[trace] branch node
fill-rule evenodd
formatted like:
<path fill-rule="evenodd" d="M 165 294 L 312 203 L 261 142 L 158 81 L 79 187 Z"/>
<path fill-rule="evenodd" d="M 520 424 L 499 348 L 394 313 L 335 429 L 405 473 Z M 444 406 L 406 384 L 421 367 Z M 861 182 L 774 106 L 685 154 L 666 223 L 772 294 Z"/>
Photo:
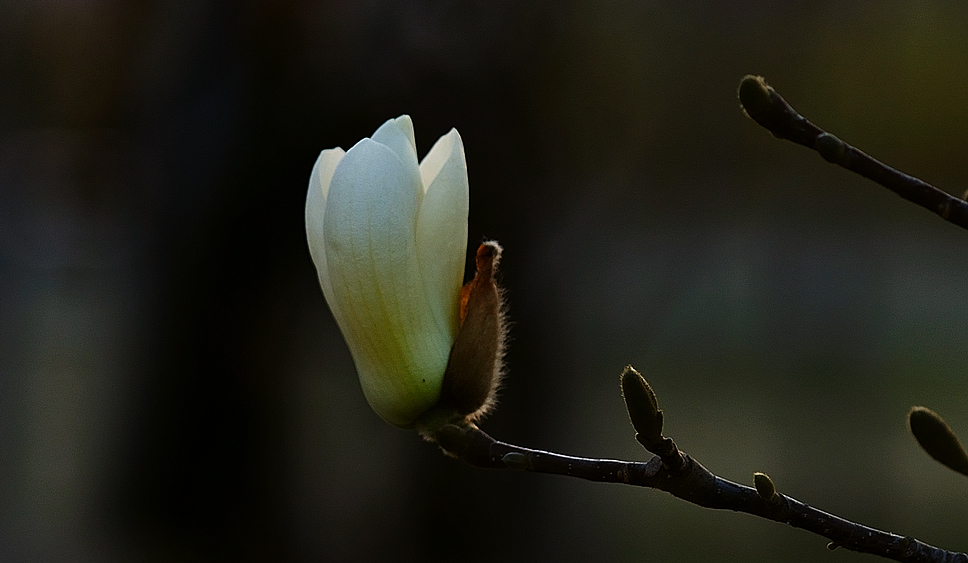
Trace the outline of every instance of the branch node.
<path fill-rule="evenodd" d="M 424 437 L 436 443 L 444 452 L 444 453 L 453 457 L 462 457 L 463 450 L 467 447 L 467 443 L 464 428 L 455 424 L 446 424 L 436 429 L 433 435 L 429 434 Z"/>
<path fill-rule="evenodd" d="M 651 458 L 648 462 L 646 462 L 644 473 L 645 477 L 651 478 L 656 476 L 663 467 L 663 463 L 661 457 L 656 455 Z"/>
<path fill-rule="evenodd" d="M 530 460 L 527 455 L 519 452 L 510 452 L 501 457 L 502 462 L 510 469 L 520 471 L 525 471 L 531 468 Z"/>
<path fill-rule="evenodd" d="M 833 163 L 838 164 L 845 163 L 847 152 L 847 145 L 837 137 L 827 132 L 823 132 L 815 139 L 815 148 L 826 161 Z"/>

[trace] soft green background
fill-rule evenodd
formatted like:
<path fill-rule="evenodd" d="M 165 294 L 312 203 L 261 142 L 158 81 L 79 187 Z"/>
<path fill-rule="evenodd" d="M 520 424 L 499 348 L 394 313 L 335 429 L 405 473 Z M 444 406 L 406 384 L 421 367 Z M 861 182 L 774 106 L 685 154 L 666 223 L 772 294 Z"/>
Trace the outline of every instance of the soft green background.
<path fill-rule="evenodd" d="M 923 456 L 904 427 L 908 407 L 926 404 L 968 437 L 968 233 L 793 144 L 778 141 L 740 114 L 734 91 L 744 73 L 763 74 L 795 107 L 818 124 L 886 162 L 959 194 L 968 186 L 968 4 L 951 2 L 709 2 L 535 1 L 158 2 L 32 0 L 0 3 L 0 561 L 862 561 L 871 556 L 825 550 L 823 538 L 745 515 L 699 509 L 658 491 L 462 466 L 411 434 L 386 426 L 367 408 L 347 350 L 322 298 L 304 240 L 302 210 L 309 171 L 319 149 L 350 146 L 388 118 L 408 112 L 414 119 L 420 156 L 452 126 L 463 135 L 471 185 L 470 240 L 494 238 L 504 244 L 503 279 L 514 324 L 501 405 L 482 427 L 501 440 L 583 456 L 648 459 L 634 440 L 619 394 L 618 375 L 631 362 L 651 381 L 666 412 L 666 430 L 683 449 L 726 478 L 750 484 L 754 470 L 770 473 L 780 491 L 844 517 L 953 549 L 967 550 L 968 482 Z"/>

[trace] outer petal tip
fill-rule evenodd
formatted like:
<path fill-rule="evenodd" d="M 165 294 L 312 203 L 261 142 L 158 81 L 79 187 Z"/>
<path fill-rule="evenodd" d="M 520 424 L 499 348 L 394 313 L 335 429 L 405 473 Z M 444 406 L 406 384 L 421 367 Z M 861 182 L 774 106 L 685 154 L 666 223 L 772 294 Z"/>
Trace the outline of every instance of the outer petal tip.
<path fill-rule="evenodd" d="M 424 189 L 428 189 L 444 167 L 451 160 L 450 165 L 459 167 L 466 176 L 466 163 L 464 155 L 462 140 L 456 129 L 452 129 L 437 141 L 420 164 L 420 171 Z"/>
<path fill-rule="evenodd" d="M 373 140 L 389 147 L 405 162 L 412 159 L 415 165 L 417 158 L 415 136 L 412 121 L 408 115 L 403 115 L 397 118 L 388 120 L 382 124 L 372 136 Z"/>
<path fill-rule="evenodd" d="M 323 227 L 325 215 L 325 209 L 333 176 L 336 168 L 346 154 L 341 148 L 338 147 L 321 151 L 314 165 L 309 182 L 305 213 L 308 244 L 315 263 L 320 270 L 320 275 L 324 275 L 325 263 L 323 236 Z"/>

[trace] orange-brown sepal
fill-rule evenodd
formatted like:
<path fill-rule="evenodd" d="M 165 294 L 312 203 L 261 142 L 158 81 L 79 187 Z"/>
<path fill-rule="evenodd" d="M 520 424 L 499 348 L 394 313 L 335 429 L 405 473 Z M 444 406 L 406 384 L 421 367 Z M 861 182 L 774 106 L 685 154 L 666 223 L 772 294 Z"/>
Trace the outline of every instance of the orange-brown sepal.
<path fill-rule="evenodd" d="M 474 420 L 484 415 L 493 405 L 501 377 L 505 335 L 503 304 L 500 291 L 494 279 L 502 249 L 495 241 L 488 241 L 479 246 L 476 257 L 476 276 L 462 288 L 460 314 L 461 326 L 451 351 L 443 379 L 441 395 L 441 406 L 455 411 L 467 420 Z"/>

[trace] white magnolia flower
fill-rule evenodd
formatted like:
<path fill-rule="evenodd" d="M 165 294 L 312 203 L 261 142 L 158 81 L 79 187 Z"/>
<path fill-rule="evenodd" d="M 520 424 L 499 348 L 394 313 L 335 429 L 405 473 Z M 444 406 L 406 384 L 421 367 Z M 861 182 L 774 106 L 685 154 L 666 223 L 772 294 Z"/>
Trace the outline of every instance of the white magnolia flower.
<path fill-rule="evenodd" d="M 406 115 L 386 121 L 371 137 L 363 139 L 346 152 L 339 148 L 322 151 L 313 169 L 306 203 L 306 225 L 310 251 L 316 266 L 322 290 L 352 354 L 366 398 L 373 409 L 390 424 L 407 427 L 438 402 L 449 354 L 460 327 L 459 312 L 467 241 L 468 185 L 462 141 L 455 129 L 441 137 L 419 165 L 411 119 Z"/>

